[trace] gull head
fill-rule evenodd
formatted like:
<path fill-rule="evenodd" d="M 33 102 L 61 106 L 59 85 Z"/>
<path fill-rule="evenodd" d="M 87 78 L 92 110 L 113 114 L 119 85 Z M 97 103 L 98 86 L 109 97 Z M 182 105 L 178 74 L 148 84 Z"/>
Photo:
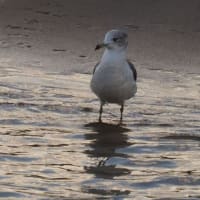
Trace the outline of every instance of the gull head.
<path fill-rule="evenodd" d="M 97 44 L 95 50 L 97 50 L 104 47 L 110 50 L 120 50 L 118 51 L 126 49 L 128 44 L 128 37 L 127 33 L 121 30 L 112 30 L 108 32 L 107 32 L 104 39 L 103 43 Z"/>

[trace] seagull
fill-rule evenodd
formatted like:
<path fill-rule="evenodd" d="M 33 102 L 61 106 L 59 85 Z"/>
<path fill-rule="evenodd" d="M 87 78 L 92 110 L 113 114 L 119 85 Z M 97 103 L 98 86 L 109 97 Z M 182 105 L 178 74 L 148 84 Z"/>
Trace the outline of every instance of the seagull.
<path fill-rule="evenodd" d="M 136 81 L 137 79 L 137 72 L 134 66 L 126 57 L 126 52 L 128 44 L 128 37 L 127 33 L 121 30 L 109 30 L 105 35 L 103 43 L 97 44 L 95 50 L 101 49 L 102 48 L 106 48 L 99 63 L 96 64 L 93 71 L 93 75 L 90 84 L 91 89 L 96 95 L 100 101 L 99 118 L 99 122 L 102 122 L 102 118 L 103 108 L 104 104 L 108 103 L 112 103 L 117 104 L 121 106 L 120 110 L 121 114 L 120 119 L 120 123 L 122 123 L 124 106 L 125 101 L 131 98 L 136 95 L 137 89 Z"/>

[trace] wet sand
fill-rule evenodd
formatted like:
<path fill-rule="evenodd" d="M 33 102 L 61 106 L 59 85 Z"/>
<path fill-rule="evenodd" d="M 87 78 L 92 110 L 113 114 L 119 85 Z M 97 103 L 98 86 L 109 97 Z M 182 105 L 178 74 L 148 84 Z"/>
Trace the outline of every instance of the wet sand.
<path fill-rule="evenodd" d="M 199 159 L 200 123 L 199 112 L 200 108 L 198 95 L 199 81 L 199 75 L 186 76 L 171 72 L 155 72 L 160 76 L 167 77 L 172 80 L 168 85 L 162 86 L 158 80 L 141 78 L 138 84 L 138 93 L 136 98 L 129 101 L 125 109 L 123 126 L 118 127 L 119 113 L 119 107 L 114 105 L 105 106 L 105 112 L 103 116 L 103 124 L 97 123 L 99 103 L 95 96 L 91 94 L 89 87 L 90 75 L 76 74 L 67 76 L 60 74 L 49 74 L 37 69 L 20 70 L 15 68 L 5 68 L 1 71 L 0 92 L 1 100 L 0 105 L 1 115 L 0 166 L 0 182 L 1 186 L 0 197 L 8 199 L 64 199 L 124 199 L 191 199 L 198 199 L 200 195 L 199 189 L 200 183 Z M 188 97 L 183 97 L 183 93 L 187 93 Z M 194 89 L 191 91 L 191 84 Z"/>
<path fill-rule="evenodd" d="M 33 1 L 29 0 L 18 0 L 18 3 L 13 3 L 13 0 L 6 0 L 0 2 L 0 22 L 1 26 L 0 33 L 0 55 L 2 64 L 13 65 L 28 67 L 36 67 L 47 70 L 56 71 L 61 71 L 67 74 L 71 72 L 91 72 L 94 65 L 99 57 L 99 53 L 94 52 L 95 45 L 102 40 L 106 31 L 115 28 L 123 28 L 127 30 L 129 34 L 129 57 L 138 67 L 139 72 L 143 73 L 143 68 L 147 68 L 184 71 L 188 73 L 199 73 L 200 57 L 199 59 L 200 26 L 199 22 L 200 18 L 199 10 L 200 4 L 198 0 L 184 1 L 180 0 L 172 1 L 146 1 L 128 0 L 125 5 L 118 1 L 100 1 L 86 0 L 80 3 L 78 0 L 66 2 L 62 0 L 56 1 L 45 0 L 41 1 L 37 0 Z"/>
<path fill-rule="evenodd" d="M 163 200 L 167 199 L 186 200 L 195 200 L 200 198 L 200 172 L 199 168 L 200 146 L 200 89 L 199 52 L 200 26 L 198 22 L 200 15 L 197 11 L 200 5 L 199 1 L 151 1 L 127 1 L 127 5 L 122 5 L 120 1 L 106 1 L 108 6 L 102 10 L 102 1 L 66 1 L 37 1 L 18 0 L 17 5 L 11 0 L 0 1 L 0 110 L 1 114 L 0 145 L 0 198 L 5 199 L 133 199 Z M 127 102 L 125 109 L 123 126 L 118 126 L 119 114 L 119 105 L 106 105 L 102 124 L 97 123 L 99 103 L 95 96 L 90 92 L 89 83 L 93 67 L 102 52 L 94 53 L 94 47 L 97 42 L 101 41 L 105 31 L 114 27 L 122 27 L 128 30 L 130 40 L 128 52 L 131 59 L 135 64 L 139 73 L 138 86 L 138 92 L 135 98 Z"/>

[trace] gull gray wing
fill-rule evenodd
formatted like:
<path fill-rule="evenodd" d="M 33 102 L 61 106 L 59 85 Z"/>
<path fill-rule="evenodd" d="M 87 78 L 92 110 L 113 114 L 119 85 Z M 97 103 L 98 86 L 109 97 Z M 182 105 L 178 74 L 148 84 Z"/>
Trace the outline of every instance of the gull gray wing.
<path fill-rule="evenodd" d="M 99 62 L 94 66 L 93 73 L 94 74 L 96 69 L 99 64 Z"/>
<path fill-rule="evenodd" d="M 131 63 L 128 59 L 127 61 L 128 63 L 130 68 L 132 71 L 134 80 L 136 81 L 137 79 L 137 72 L 135 66 L 134 67 L 133 63 Z"/>

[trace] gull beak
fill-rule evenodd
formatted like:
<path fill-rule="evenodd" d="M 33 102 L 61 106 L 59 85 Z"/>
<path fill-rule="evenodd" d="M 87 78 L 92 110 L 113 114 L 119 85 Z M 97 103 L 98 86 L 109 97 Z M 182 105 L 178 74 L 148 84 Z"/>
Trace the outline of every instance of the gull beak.
<path fill-rule="evenodd" d="M 102 48 L 107 46 L 107 44 L 103 43 L 99 43 L 101 44 L 97 44 L 95 48 L 95 50 L 98 50 Z"/>

